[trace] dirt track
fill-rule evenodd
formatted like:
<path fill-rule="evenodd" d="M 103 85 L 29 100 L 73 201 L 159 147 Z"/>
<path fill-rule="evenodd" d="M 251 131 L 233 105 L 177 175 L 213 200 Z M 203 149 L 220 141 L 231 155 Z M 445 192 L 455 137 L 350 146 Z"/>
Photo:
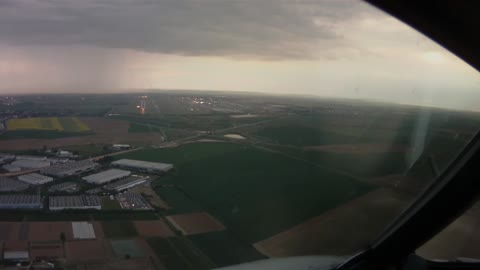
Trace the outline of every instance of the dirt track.
<path fill-rule="evenodd" d="M 22 139 L 6 140 L 0 141 L 0 150 L 18 150 L 41 149 L 44 145 L 48 147 L 58 147 L 70 145 L 104 144 L 123 143 L 136 144 L 134 143 L 145 144 L 158 144 L 164 141 L 160 133 L 128 133 L 129 122 L 125 121 L 106 118 L 80 118 L 83 122 L 87 124 L 95 134 L 84 136 L 53 139 Z"/>

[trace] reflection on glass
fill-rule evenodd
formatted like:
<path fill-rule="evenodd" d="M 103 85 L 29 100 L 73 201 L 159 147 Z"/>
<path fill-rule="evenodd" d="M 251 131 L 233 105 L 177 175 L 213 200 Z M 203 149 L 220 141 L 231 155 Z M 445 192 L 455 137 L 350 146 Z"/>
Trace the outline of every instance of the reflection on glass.
<path fill-rule="evenodd" d="M 0 5 L 0 175 L 0 238 L 7 263 L 41 260 L 74 270 L 94 263 L 110 269 L 209 269 L 265 259 L 306 255 L 349 256 L 363 249 L 433 181 L 478 131 L 479 123 L 479 74 L 437 44 L 389 16 L 359 1 L 186 0 L 182 1 L 89 1 L 69 2 L 53 0 L 45 2 L 8 1 Z M 435 254 L 427 247 L 422 254 Z"/>

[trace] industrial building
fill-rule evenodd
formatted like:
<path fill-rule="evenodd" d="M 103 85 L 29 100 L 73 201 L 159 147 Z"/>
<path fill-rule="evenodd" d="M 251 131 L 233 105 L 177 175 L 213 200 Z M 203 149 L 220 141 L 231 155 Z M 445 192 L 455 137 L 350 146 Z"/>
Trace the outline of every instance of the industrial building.
<path fill-rule="evenodd" d="M 3 171 L 4 170 L 11 173 L 14 172 L 20 172 L 22 169 L 19 167 L 18 167 L 8 164 L 4 165 L 2 167 Z"/>
<path fill-rule="evenodd" d="M 117 167 L 140 171 L 142 172 L 153 173 L 164 173 L 174 168 L 172 164 L 160 163 L 143 161 L 137 160 L 126 159 L 122 159 L 111 163 L 112 165 Z"/>
<path fill-rule="evenodd" d="M 72 152 L 62 150 L 56 153 L 58 154 L 55 154 L 59 157 L 70 158 L 75 158 L 79 156 L 73 154 Z"/>
<path fill-rule="evenodd" d="M 119 192 L 133 187 L 144 183 L 148 180 L 148 177 L 140 177 L 132 176 L 127 178 L 126 178 L 116 182 L 104 186 L 104 189 L 109 190 L 115 191 Z"/>
<path fill-rule="evenodd" d="M 132 173 L 129 171 L 117 169 L 111 169 L 109 170 L 94 174 L 83 177 L 82 179 L 90 183 L 97 184 L 102 184 L 115 180 L 127 177 Z"/>
<path fill-rule="evenodd" d="M 52 192 L 66 192 L 71 193 L 79 191 L 80 189 L 77 183 L 73 182 L 66 182 L 62 183 L 50 186 L 49 190 L 47 191 Z"/>
<path fill-rule="evenodd" d="M 16 194 L 13 194 L 9 195 L 0 195 L 0 209 L 40 209 L 43 207 L 40 195 L 34 195 Z"/>
<path fill-rule="evenodd" d="M 8 163 L 14 160 L 15 160 L 15 155 L 7 154 L 0 154 L 0 164 L 3 164 Z"/>
<path fill-rule="evenodd" d="M 26 183 L 32 185 L 42 185 L 53 181 L 53 179 L 54 178 L 35 173 L 30 173 L 32 174 L 29 174 L 18 176 L 18 180 Z"/>
<path fill-rule="evenodd" d="M 18 155 L 20 156 L 16 156 L 16 160 L 23 160 L 40 161 L 47 161 L 48 158 L 44 156 L 38 156 L 22 155 Z"/>
<path fill-rule="evenodd" d="M 50 166 L 50 162 L 45 160 L 41 160 L 23 159 L 18 159 L 18 156 L 17 159 L 10 164 L 11 166 L 21 168 L 22 170 L 37 169 L 38 169 Z"/>
<path fill-rule="evenodd" d="M 95 239 L 96 237 L 93 226 L 91 223 L 87 222 L 72 222 L 72 227 L 73 235 L 74 239 Z"/>
<path fill-rule="evenodd" d="M 89 171 L 94 169 L 98 167 L 100 165 L 90 160 L 81 160 L 83 161 L 67 162 L 68 163 L 54 165 L 43 169 L 41 172 L 44 174 L 56 177 L 62 177 L 74 175 Z"/>
<path fill-rule="evenodd" d="M 131 148 L 131 146 L 127 144 L 113 144 L 112 146 L 113 150 L 126 150 Z"/>
<path fill-rule="evenodd" d="M 82 195 L 78 196 L 49 196 L 49 209 L 55 211 L 59 210 L 76 209 L 92 209 L 101 210 L 101 202 L 100 197 L 91 195 Z"/>
<path fill-rule="evenodd" d="M 25 190 L 29 188 L 29 185 L 23 182 L 13 179 L 6 177 L 0 177 L 0 192 L 20 191 L 21 191 Z"/>

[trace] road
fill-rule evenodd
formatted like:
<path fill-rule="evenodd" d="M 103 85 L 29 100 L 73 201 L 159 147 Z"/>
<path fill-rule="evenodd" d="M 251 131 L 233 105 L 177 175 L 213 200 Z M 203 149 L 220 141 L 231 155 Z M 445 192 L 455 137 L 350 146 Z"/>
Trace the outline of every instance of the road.
<path fill-rule="evenodd" d="M 188 142 L 197 139 L 210 134 L 197 134 L 195 135 L 179 139 L 172 141 L 167 141 L 158 145 L 154 148 L 170 147 L 174 147 L 180 145 L 181 143 Z M 216 130 L 215 133 L 221 133 L 247 127 L 255 126 L 270 122 L 279 119 L 283 118 L 288 116 L 284 116 L 275 118 L 248 124 L 241 125 L 227 128 Z M 140 150 L 144 149 L 144 147 L 137 147 L 129 150 L 121 151 L 99 156 L 94 157 L 87 159 L 93 161 L 97 161 L 108 156 L 112 156 L 119 155 Z M 35 170 L 22 171 L 18 172 L 6 173 L 0 174 L 0 176 L 16 176 L 40 171 L 40 169 L 33 169 Z M 150 126 L 155 126 L 154 124 Z"/>
<path fill-rule="evenodd" d="M 121 151 L 108 154 L 95 157 L 90 158 L 87 160 L 96 161 L 97 161 L 108 156 L 113 156 L 127 153 L 140 150 L 144 148 L 142 147 L 137 147 L 132 149 Z"/>
<path fill-rule="evenodd" d="M 171 141 L 167 141 L 152 147 L 159 148 L 174 147 L 179 145 L 185 142 L 188 142 L 211 134 L 198 134 L 190 136 Z M 276 120 L 285 118 L 289 116 L 289 115 L 282 116 L 257 122 L 249 124 L 239 125 L 237 126 L 220 129 L 213 131 L 216 133 L 220 133 L 227 132 L 242 128 L 255 126 L 260 125 Z M 142 146 L 137 148 L 128 150 L 100 156 L 90 158 L 90 160 L 94 161 L 98 160 L 107 156 L 111 156 L 118 155 L 139 150 L 144 149 Z M 149 124 L 149 126 L 154 127 L 160 128 L 161 129 L 165 127 Z"/>

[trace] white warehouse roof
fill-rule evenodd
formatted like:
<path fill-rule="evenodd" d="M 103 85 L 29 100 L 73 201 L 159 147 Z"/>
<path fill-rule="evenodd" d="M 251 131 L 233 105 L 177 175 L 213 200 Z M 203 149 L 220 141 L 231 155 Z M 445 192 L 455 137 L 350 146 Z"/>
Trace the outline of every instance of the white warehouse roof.
<path fill-rule="evenodd" d="M 96 238 L 93 226 L 91 223 L 83 222 L 72 222 L 72 226 L 73 234 L 75 239 L 94 239 Z"/>
<path fill-rule="evenodd" d="M 38 160 L 22 159 L 18 159 L 10 164 L 13 166 L 28 169 L 37 169 L 50 166 L 50 162 L 48 161 Z"/>
<path fill-rule="evenodd" d="M 53 179 L 54 178 L 35 173 L 30 173 L 32 174 L 23 175 L 19 176 L 18 179 L 19 180 L 26 183 L 33 185 L 40 185 L 53 181 Z"/>
<path fill-rule="evenodd" d="M 29 252 L 27 251 L 5 251 L 3 256 L 5 260 L 28 260 L 29 258 Z"/>
<path fill-rule="evenodd" d="M 84 180 L 90 183 L 101 184 L 112 181 L 113 180 L 123 178 L 128 176 L 132 173 L 129 171 L 117 169 L 111 169 L 106 171 L 105 171 L 87 176 L 82 178 Z"/>
<path fill-rule="evenodd" d="M 137 160 L 126 159 L 122 159 L 111 163 L 114 165 L 133 168 L 156 171 L 163 171 L 165 172 L 173 168 L 173 164 L 160 163 L 143 161 Z"/>

